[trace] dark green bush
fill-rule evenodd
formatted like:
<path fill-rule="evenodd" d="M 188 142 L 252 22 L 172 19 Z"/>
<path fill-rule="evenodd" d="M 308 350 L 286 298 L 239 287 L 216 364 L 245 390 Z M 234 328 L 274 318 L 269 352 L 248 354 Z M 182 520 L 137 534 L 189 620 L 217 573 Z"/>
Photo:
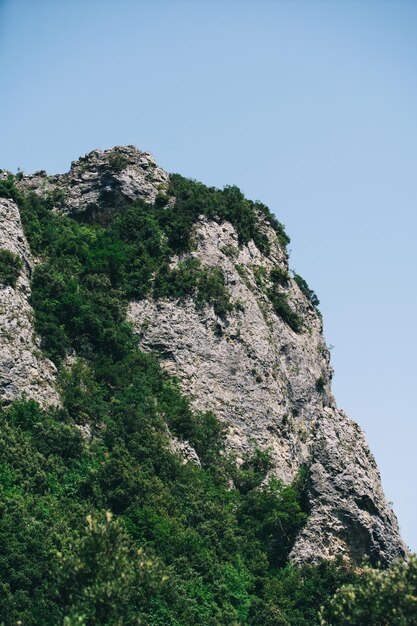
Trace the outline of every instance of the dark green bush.
<path fill-rule="evenodd" d="M 311 304 L 317 309 L 320 302 L 317 296 L 314 291 L 310 289 L 306 281 L 298 274 L 294 274 L 294 279 L 297 284 L 302 292 Z"/>
<path fill-rule="evenodd" d="M 400 562 L 394 563 L 389 570 L 380 570 L 366 566 L 361 569 L 353 580 L 347 581 L 335 591 L 334 595 L 321 610 L 321 626 L 391 626 L 395 625 L 404 626 L 415 626 L 416 622 L 417 582 L 417 558 L 414 554 L 407 562 Z"/>
<path fill-rule="evenodd" d="M 280 242 L 284 249 L 289 241 L 282 226 L 265 205 L 247 200 L 238 188 L 234 186 L 226 187 L 222 190 L 207 187 L 201 183 L 187 179 L 177 174 L 170 176 L 170 183 L 168 194 L 175 197 L 175 205 L 169 208 L 164 207 L 159 214 L 160 222 L 168 236 L 169 244 L 175 252 L 182 252 L 190 249 L 190 238 L 192 226 L 201 215 L 221 222 L 226 220 L 231 222 L 236 229 L 241 244 L 246 244 L 252 239 L 260 250 L 267 254 L 269 250 L 269 243 L 267 238 L 260 228 L 256 212 L 261 212 L 272 227 L 276 230 Z"/>
<path fill-rule="evenodd" d="M 22 194 L 19 191 L 15 185 L 15 177 L 11 174 L 6 178 L 0 179 L 0 197 L 14 200 L 16 202 L 21 202 L 23 198 Z"/>
<path fill-rule="evenodd" d="M 0 249 L 0 279 L 5 285 L 9 285 L 15 287 L 18 278 L 22 270 L 23 266 L 21 259 L 15 254 L 8 250 L 4 249 Z"/>
<path fill-rule="evenodd" d="M 269 297 L 273 306 L 275 313 L 280 316 L 285 323 L 287 323 L 294 332 L 299 333 L 303 331 L 303 320 L 290 306 L 288 302 L 288 296 L 286 293 L 271 289 L 269 293 Z"/>
<path fill-rule="evenodd" d="M 229 294 L 225 285 L 225 281 L 223 272 L 220 267 L 202 268 L 199 260 L 195 258 L 191 258 L 179 263 L 177 267 L 169 270 L 167 266 L 163 267 L 157 274 L 154 285 L 153 294 L 155 298 L 160 298 L 164 297 L 182 299 L 189 297 L 193 297 L 197 307 L 200 308 L 207 304 L 212 305 L 217 315 L 222 316 L 226 315 L 232 308 Z"/>
<path fill-rule="evenodd" d="M 274 286 L 279 285 L 284 287 L 288 286 L 289 280 L 289 275 L 287 271 L 280 268 L 281 267 L 275 266 L 271 271 L 269 277 Z"/>

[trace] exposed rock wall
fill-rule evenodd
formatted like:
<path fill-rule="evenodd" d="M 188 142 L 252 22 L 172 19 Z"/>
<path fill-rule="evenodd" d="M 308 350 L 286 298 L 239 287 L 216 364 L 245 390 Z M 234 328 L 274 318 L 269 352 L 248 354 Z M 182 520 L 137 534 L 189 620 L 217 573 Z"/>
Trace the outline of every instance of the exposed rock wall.
<path fill-rule="evenodd" d="M 292 279 L 288 290 L 291 304 L 304 320 L 306 330 L 298 335 L 275 313 L 266 292 L 268 271 L 277 266 L 286 271 L 286 261 L 274 232 L 269 230 L 272 251 L 269 257 L 262 255 L 252 242 L 239 249 L 236 232 L 230 223 L 219 224 L 201 219 L 194 232 L 196 250 L 192 253 L 205 266 L 222 267 L 235 309 L 224 319 L 217 318 L 210 306 L 197 311 L 192 300 L 184 302 L 169 300 L 155 302 L 151 299 L 130 303 L 129 317 L 141 339 L 142 349 L 158 351 L 167 370 L 180 379 L 183 389 L 192 398 L 195 409 L 213 411 L 229 425 L 228 445 L 239 456 L 255 448 L 270 449 L 274 463 L 273 473 L 287 483 L 293 479 L 302 464 L 310 467 L 309 496 L 311 512 L 306 526 L 298 538 L 291 555 L 295 561 L 303 562 L 340 554 L 359 559 L 365 554 L 386 563 L 405 552 L 396 520 L 384 497 L 377 468 L 360 429 L 337 408 L 330 389 L 331 371 L 328 351 L 324 342 L 320 317 Z"/>
<path fill-rule="evenodd" d="M 7 249 L 20 257 L 23 263 L 23 268 L 17 281 L 15 288 L 0 281 L 0 399 L 7 402 L 26 396 L 36 400 L 45 405 L 58 403 L 58 397 L 54 387 L 56 371 L 54 365 L 41 354 L 39 347 L 39 339 L 34 336 L 33 319 L 33 311 L 29 303 L 30 291 L 29 283 L 32 263 L 28 244 L 24 235 L 17 205 L 11 200 L 0 198 L 0 249 Z"/>

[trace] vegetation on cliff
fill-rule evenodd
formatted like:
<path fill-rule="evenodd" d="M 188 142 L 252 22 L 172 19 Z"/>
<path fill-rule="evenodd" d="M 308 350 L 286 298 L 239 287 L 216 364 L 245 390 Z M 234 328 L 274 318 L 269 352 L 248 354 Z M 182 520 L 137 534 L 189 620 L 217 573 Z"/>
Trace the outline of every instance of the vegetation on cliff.
<path fill-rule="evenodd" d="M 18 201 L 26 234 L 34 254 L 39 258 L 32 280 L 32 303 L 35 313 L 35 327 L 42 339 L 42 349 L 58 365 L 62 406 L 45 410 L 26 399 L 0 409 L 0 618 L 6 626 L 18 623 L 29 625 L 185 625 L 250 624 L 259 626 L 320 624 L 319 609 L 342 584 L 354 585 L 359 575 L 345 563 L 337 562 L 299 568 L 288 563 L 289 552 L 308 515 L 305 494 L 307 475 L 303 470 L 290 487 L 268 477 L 269 454 L 258 451 L 238 465 L 224 450 L 224 428 L 212 413 L 194 413 L 176 383 L 161 368 L 155 356 L 142 353 L 126 317 L 127 301 L 146 296 L 180 298 L 194 296 L 198 307 L 210 303 L 220 315 L 226 315 L 230 304 L 222 272 L 209 271 L 189 257 L 175 268 L 169 266 L 173 254 L 192 250 L 191 227 L 201 213 L 217 220 L 228 219 L 235 225 L 241 244 L 251 239 L 267 253 L 268 244 L 254 216 L 259 210 L 276 229 L 283 245 L 289 241 L 283 230 L 262 204 L 248 202 L 236 187 L 219 192 L 174 175 L 169 192 L 152 206 L 139 201 L 129 205 L 106 227 L 84 223 L 52 211 L 54 197 L 43 200 L 34 195 L 23 197 L 8 180 L 0 182 L 0 193 Z M 168 447 L 171 436 L 188 441 L 196 451 L 202 464 L 186 463 Z M 337 602 L 322 610 L 322 619 L 339 611 Z M 174 211 L 168 200 L 173 193 L 177 199 Z"/>

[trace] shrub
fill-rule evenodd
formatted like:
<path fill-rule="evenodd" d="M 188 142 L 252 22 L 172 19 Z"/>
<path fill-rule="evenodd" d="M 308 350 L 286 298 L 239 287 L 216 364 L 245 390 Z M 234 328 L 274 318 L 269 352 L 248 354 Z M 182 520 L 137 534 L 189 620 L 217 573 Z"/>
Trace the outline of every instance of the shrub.
<path fill-rule="evenodd" d="M 306 281 L 298 274 L 294 274 L 294 279 L 297 284 L 302 292 L 311 304 L 317 309 L 320 302 L 317 296 L 314 291 L 310 289 Z"/>
<path fill-rule="evenodd" d="M 144 598 L 158 589 L 164 583 L 164 578 L 158 570 L 158 564 L 144 554 L 142 550 L 137 550 L 127 534 L 121 522 L 113 519 L 111 512 L 106 512 L 104 519 L 87 515 L 87 530 L 65 550 L 57 554 L 56 584 L 55 593 L 61 605 L 67 623 L 103 626 L 110 624 L 140 624 Z"/>
<path fill-rule="evenodd" d="M 15 288 L 17 280 L 22 270 L 23 266 L 21 259 L 15 254 L 8 250 L 4 249 L 0 249 L 0 279 L 5 285 L 9 285 Z"/>
<path fill-rule="evenodd" d="M 155 298 L 177 298 L 182 299 L 193 296 L 197 308 L 201 308 L 207 304 L 212 305 L 216 314 L 224 317 L 232 308 L 229 293 L 225 285 L 225 279 L 222 269 L 217 267 L 202 268 L 199 260 L 195 258 L 190 258 L 184 261 L 179 262 L 178 266 L 170 270 L 167 266 L 163 266 L 157 275 L 154 283 L 153 294 Z"/>
<path fill-rule="evenodd" d="M 269 297 L 273 306 L 275 313 L 280 316 L 285 323 L 287 323 L 294 332 L 298 333 L 302 332 L 303 326 L 303 320 L 290 306 L 288 302 L 288 294 L 274 290 L 269 290 Z"/>
<path fill-rule="evenodd" d="M 416 622 L 417 588 L 417 557 L 412 555 L 408 562 L 397 562 L 386 570 L 380 570 L 365 566 L 359 572 L 354 582 L 342 586 L 335 594 L 327 605 L 322 607 L 320 614 L 322 625 L 341 626 L 391 626 L 397 624 L 401 626 L 414 626 Z"/>
<path fill-rule="evenodd" d="M 269 277 L 274 286 L 279 285 L 284 287 L 288 286 L 289 279 L 289 275 L 287 271 L 277 266 L 271 270 Z"/>
<path fill-rule="evenodd" d="M 15 177 L 11 174 L 6 178 L 0 179 L 0 197 L 14 200 L 16 202 L 21 202 L 23 198 L 22 194 L 19 191 L 15 185 Z"/>

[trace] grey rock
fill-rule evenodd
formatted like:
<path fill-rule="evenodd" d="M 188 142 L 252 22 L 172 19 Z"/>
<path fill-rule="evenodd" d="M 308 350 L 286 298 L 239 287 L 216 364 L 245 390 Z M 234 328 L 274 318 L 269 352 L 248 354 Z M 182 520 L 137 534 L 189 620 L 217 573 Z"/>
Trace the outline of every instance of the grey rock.
<path fill-rule="evenodd" d="M 193 447 L 188 441 L 180 440 L 174 435 L 170 432 L 168 432 L 168 446 L 171 452 L 179 456 L 183 464 L 191 462 L 201 467 L 201 462 L 199 457 L 197 453 Z"/>
<path fill-rule="evenodd" d="M 149 203 L 153 203 L 158 194 L 163 194 L 168 185 L 169 177 L 165 171 L 157 166 L 151 154 L 139 150 L 132 145 L 104 150 L 94 150 L 72 163 L 69 172 L 48 177 L 43 171 L 22 178 L 16 185 L 23 191 L 37 193 L 43 197 L 50 194 L 58 210 L 73 215 L 81 215 L 94 221 L 105 222 L 127 201 L 141 199 Z"/>
<path fill-rule="evenodd" d="M 17 205 L 11 200 L 0 198 L 0 248 L 9 250 L 20 257 L 23 262 L 23 269 L 19 277 L 15 288 L 0 283 L 0 397 L 5 403 L 24 397 L 37 400 L 43 405 L 59 404 L 58 395 L 54 387 L 56 369 L 52 362 L 45 358 L 40 351 L 40 340 L 34 335 L 33 318 L 33 311 L 29 303 L 30 291 L 29 281 L 32 269 L 32 262 L 28 244 L 24 235 Z"/>

